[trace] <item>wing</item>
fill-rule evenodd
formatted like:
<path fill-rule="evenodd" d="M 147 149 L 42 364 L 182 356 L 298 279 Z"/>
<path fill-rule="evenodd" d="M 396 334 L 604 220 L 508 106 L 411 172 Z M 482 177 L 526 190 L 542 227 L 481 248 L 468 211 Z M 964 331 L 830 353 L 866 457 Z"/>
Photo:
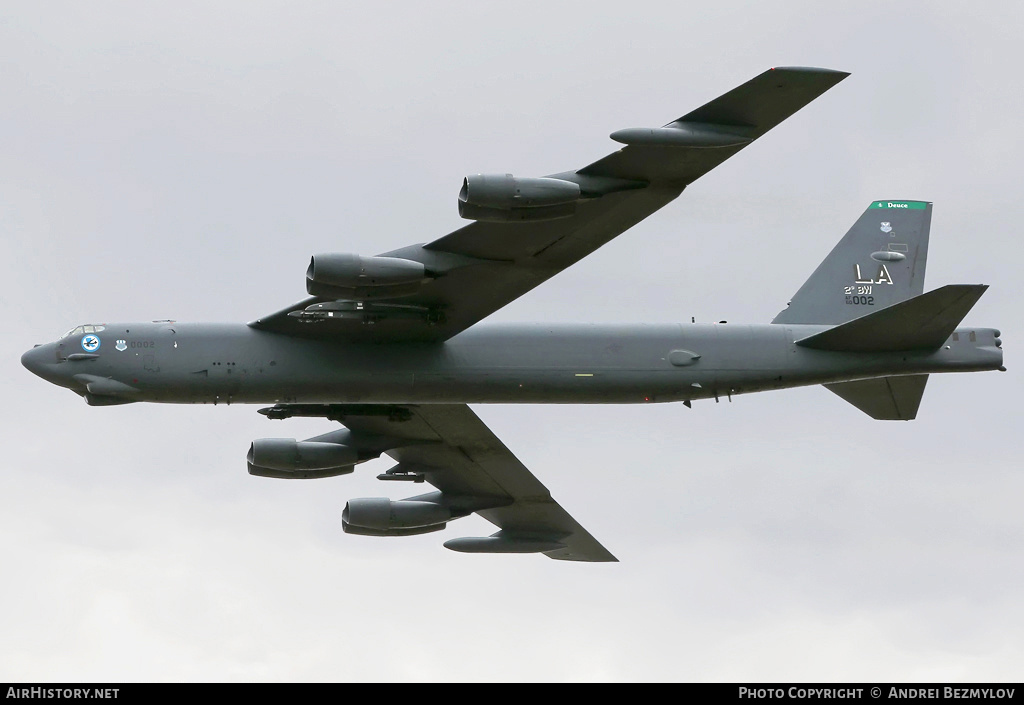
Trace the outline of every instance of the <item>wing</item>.
<path fill-rule="evenodd" d="M 628 146 L 584 168 L 547 177 L 579 186 L 580 196 L 569 215 L 552 219 L 507 222 L 477 221 L 432 242 L 381 254 L 422 264 L 431 276 L 397 298 L 378 300 L 341 300 L 331 297 L 313 297 L 251 323 L 254 328 L 299 337 L 357 342 L 421 342 L 446 340 L 487 316 L 600 247 L 676 198 L 687 186 L 846 77 L 847 73 L 815 68 L 774 68 L 661 128 L 620 130 L 611 136 Z"/>
<path fill-rule="evenodd" d="M 380 478 L 425 480 L 441 492 L 408 499 L 429 502 L 453 508 L 457 517 L 474 511 L 501 529 L 491 537 L 454 539 L 444 544 L 454 550 L 470 552 L 541 552 L 557 560 L 604 562 L 617 560 L 552 498 L 547 488 L 520 462 L 466 404 L 434 404 L 414 406 L 358 405 L 279 405 L 260 412 L 274 419 L 292 416 L 323 416 L 342 423 L 353 435 L 348 442 L 392 456 L 399 464 Z M 330 441 L 330 435 L 317 438 Z"/>

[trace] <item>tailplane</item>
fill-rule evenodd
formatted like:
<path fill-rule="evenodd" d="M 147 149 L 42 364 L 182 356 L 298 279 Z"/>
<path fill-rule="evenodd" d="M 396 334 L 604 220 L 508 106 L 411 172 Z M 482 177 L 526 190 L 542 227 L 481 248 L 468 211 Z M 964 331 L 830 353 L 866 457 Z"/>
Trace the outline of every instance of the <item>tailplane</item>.
<path fill-rule="evenodd" d="M 938 349 L 946 342 L 964 317 L 987 289 L 987 285 L 948 285 L 941 288 L 896 304 L 796 341 L 798 346 L 836 352 L 872 353 Z M 823 385 L 873 418 L 883 420 L 911 420 L 916 417 L 928 377 L 927 373 L 918 375 L 892 376 Z"/>
<path fill-rule="evenodd" d="M 898 303 L 796 341 L 797 345 L 813 349 L 848 352 L 886 352 L 939 349 L 952 334 L 962 320 L 987 289 L 988 285 L 948 285 Z"/>
<path fill-rule="evenodd" d="M 822 385 L 873 418 L 880 420 L 913 420 L 916 416 L 928 378 L 927 374 L 904 376 L 894 376 Z"/>
<path fill-rule="evenodd" d="M 879 200 L 872 203 L 794 296 L 788 307 L 774 318 L 773 323 L 796 324 L 841 324 L 922 294 L 923 290 L 932 208 L 931 202 L 897 200 Z"/>

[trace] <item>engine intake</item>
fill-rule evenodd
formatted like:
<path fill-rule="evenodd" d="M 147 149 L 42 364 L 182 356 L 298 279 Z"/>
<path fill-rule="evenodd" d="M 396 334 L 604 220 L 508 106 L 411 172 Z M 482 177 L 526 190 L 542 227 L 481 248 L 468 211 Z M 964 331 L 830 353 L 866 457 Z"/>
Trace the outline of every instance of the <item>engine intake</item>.
<path fill-rule="evenodd" d="M 571 216 L 575 213 L 577 203 L 581 197 L 581 190 L 578 184 L 560 179 L 544 177 L 538 178 L 517 178 L 510 174 L 498 175 L 477 174 L 465 178 L 458 199 L 459 215 L 464 218 L 481 221 L 506 222 L 547 220 Z"/>
<path fill-rule="evenodd" d="M 249 473 L 258 476 L 291 479 L 312 479 L 336 476 L 354 472 L 354 465 L 361 460 L 356 449 L 336 443 L 328 443 L 313 441 L 298 442 L 294 439 L 274 438 L 254 440 L 247 455 Z"/>
<path fill-rule="evenodd" d="M 368 257 L 351 254 L 329 253 L 313 255 L 306 273 L 306 287 L 309 294 L 316 296 L 362 300 L 403 296 L 415 293 L 428 277 L 425 266 L 421 262 L 391 257 Z"/>

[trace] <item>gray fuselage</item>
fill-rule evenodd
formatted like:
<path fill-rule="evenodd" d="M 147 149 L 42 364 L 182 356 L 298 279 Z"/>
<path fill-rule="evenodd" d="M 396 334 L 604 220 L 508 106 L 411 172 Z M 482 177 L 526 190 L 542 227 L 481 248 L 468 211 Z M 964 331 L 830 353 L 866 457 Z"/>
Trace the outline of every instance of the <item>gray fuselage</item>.
<path fill-rule="evenodd" d="M 807 385 L 884 376 L 999 369 L 1003 362 L 995 329 L 961 327 L 939 350 L 880 353 L 829 352 L 802 347 L 795 342 L 825 329 L 829 326 L 700 324 L 662 325 L 479 325 L 441 344 L 343 344 L 295 338 L 257 330 L 243 324 L 182 324 L 165 322 L 97 325 L 98 347 L 81 335 L 70 335 L 27 352 L 22 360 L 29 369 L 53 383 L 70 388 L 96 404 L 136 401 L 175 403 L 627 403 L 684 401 Z"/>

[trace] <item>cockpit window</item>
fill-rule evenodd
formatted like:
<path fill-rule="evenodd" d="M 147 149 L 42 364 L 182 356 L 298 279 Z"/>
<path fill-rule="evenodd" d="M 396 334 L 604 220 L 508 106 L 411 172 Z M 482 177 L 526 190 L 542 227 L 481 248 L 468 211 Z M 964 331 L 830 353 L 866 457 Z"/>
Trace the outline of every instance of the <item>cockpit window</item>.
<path fill-rule="evenodd" d="M 70 330 L 61 337 L 62 338 L 98 332 L 105 330 L 105 325 L 85 325 L 83 326 L 78 326 Z"/>

